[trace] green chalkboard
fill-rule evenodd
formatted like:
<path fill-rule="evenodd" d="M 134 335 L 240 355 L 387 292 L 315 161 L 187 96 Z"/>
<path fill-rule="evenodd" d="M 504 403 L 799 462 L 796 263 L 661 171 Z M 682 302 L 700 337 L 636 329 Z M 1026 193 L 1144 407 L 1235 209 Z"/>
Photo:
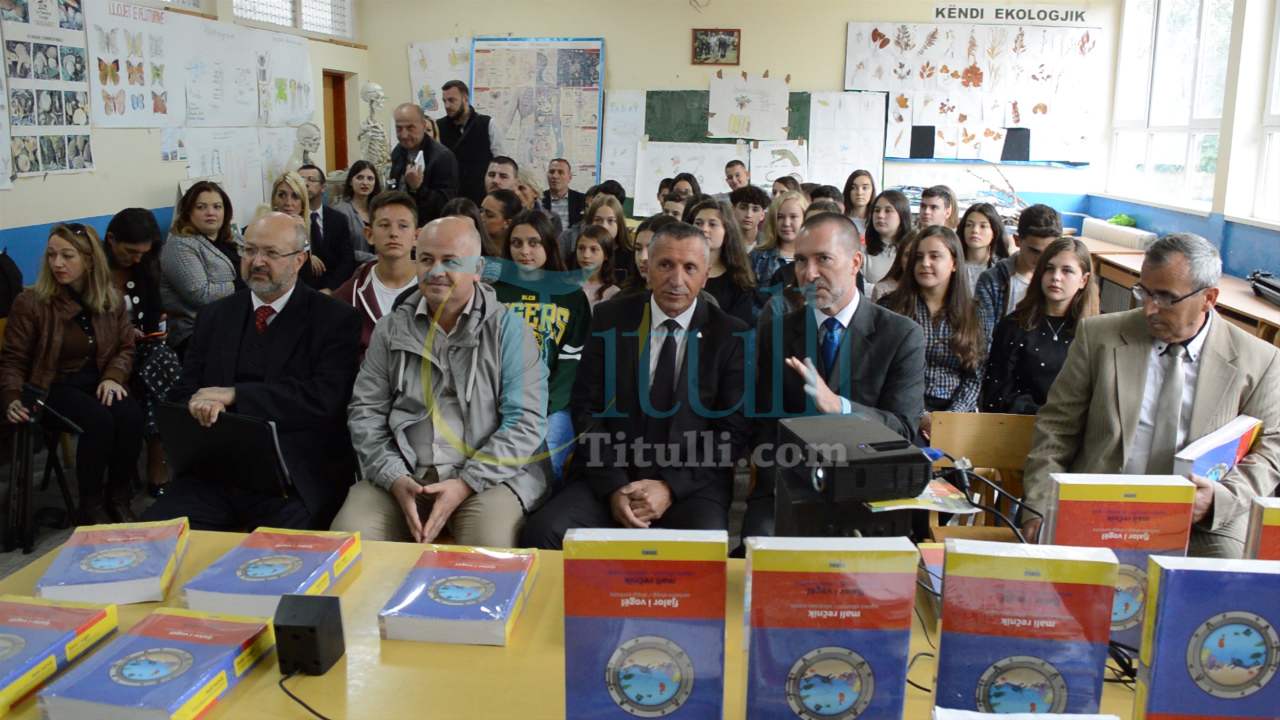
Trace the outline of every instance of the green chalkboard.
<path fill-rule="evenodd" d="M 707 137 L 707 115 L 709 104 L 709 92 L 693 90 L 680 91 L 647 91 L 646 96 L 645 132 L 651 142 L 686 142 L 735 143 L 736 139 Z M 789 99 L 789 126 L 788 139 L 807 139 L 810 115 L 810 94 L 806 92 L 791 92 Z"/>

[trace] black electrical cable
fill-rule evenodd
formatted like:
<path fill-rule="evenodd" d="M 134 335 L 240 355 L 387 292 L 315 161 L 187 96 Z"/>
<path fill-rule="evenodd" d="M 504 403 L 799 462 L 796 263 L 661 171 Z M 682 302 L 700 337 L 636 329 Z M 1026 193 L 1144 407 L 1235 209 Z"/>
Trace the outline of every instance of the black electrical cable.
<path fill-rule="evenodd" d="M 919 620 L 927 642 L 932 649 L 936 650 L 937 648 L 930 635 L 927 624 L 921 614 L 918 606 L 914 608 L 915 615 Z"/>
<path fill-rule="evenodd" d="M 285 686 L 285 682 L 296 675 L 295 671 L 281 677 L 278 683 L 281 690 L 289 697 L 314 716 L 320 720 L 332 720 L 311 707 L 292 692 Z"/>
<path fill-rule="evenodd" d="M 922 657 L 935 658 L 934 653 L 922 652 L 915 655 L 910 659 L 907 670 L 907 675 L 909 675 L 916 661 L 917 660 Z M 909 678 L 906 679 L 907 683 L 911 686 L 926 693 L 933 693 L 932 689 L 916 683 Z"/>

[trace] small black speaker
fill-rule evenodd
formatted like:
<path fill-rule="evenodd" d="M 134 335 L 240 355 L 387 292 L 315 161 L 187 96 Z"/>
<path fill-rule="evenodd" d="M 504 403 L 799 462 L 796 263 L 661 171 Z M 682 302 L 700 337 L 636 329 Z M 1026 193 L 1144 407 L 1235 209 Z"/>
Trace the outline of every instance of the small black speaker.
<path fill-rule="evenodd" d="M 274 627 L 280 671 L 286 675 L 297 673 L 312 675 L 323 675 L 345 654 L 345 647 L 339 598 L 334 596 L 287 594 L 282 596 L 274 617 Z"/>

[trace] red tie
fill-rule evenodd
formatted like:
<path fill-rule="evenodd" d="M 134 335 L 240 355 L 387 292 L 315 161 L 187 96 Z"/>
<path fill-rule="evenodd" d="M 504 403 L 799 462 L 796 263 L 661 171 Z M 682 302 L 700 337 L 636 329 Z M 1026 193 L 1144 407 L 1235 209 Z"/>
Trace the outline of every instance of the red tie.
<path fill-rule="evenodd" d="M 274 308 L 268 305 L 263 305 L 256 309 L 254 318 L 255 328 L 259 335 L 266 332 L 269 320 L 276 312 Z"/>

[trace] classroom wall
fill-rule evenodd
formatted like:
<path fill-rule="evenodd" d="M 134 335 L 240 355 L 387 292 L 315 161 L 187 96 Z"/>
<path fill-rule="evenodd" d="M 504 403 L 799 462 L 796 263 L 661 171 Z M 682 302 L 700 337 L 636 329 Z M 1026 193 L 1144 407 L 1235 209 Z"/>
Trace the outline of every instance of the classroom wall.
<path fill-rule="evenodd" d="M 418 0 L 366 0 L 358 4 L 357 15 L 368 48 L 371 77 L 385 87 L 389 99 L 386 122 L 390 124 L 390 109 L 402 99 L 410 99 L 407 46 L 415 41 L 484 35 L 543 36 L 599 36 L 605 39 L 606 89 L 706 89 L 717 68 L 690 65 L 691 28 L 742 28 L 742 65 L 724 71 L 770 72 L 772 76 L 790 74 L 793 91 L 842 90 L 848 21 L 897 20 L 907 22 L 929 22 L 936 4 L 934 0 L 899 0 L 891 4 L 866 0 L 833 3 L 828 0 L 718 0 L 696 7 L 688 0 L 610 1 L 592 4 L 578 0 L 490 0 L 481 6 L 465 3 L 423 3 Z M 1000 168 L 1018 191 L 1081 193 L 1100 191 L 1105 183 L 1106 134 L 1103 130 L 1111 111 L 1114 80 L 1109 76 L 1101 78 L 1104 106 L 1097 111 L 1099 147 L 1097 161 L 1083 169 L 1011 166 Z M 890 185 L 930 185 L 945 181 L 962 191 L 981 185 L 971 172 L 1000 185 L 1004 181 L 987 165 L 944 163 L 887 162 L 885 180 Z M 1122 0 L 1078 0 L 1067 5 L 1092 9 L 1112 29 L 1102 50 L 1105 58 L 1115 58 Z"/>
<path fill-rule="evenodd" d="M 12 190 L 0 192 L 0 248 L 5 248 L 20 265 L 28 282 L 32 279 L 51 224 L 64 221 L 86 222 L 102 231 L 112 214 L 125 207 L 141 206 L 154 210 L 163 229 L 170 221 L 179 181 L 186 178 L 185 163 L 160 161 L 161 130 L 157 129 L 92 129 L 95 168 L 94 172 L 17 179 Z M 354 91 L 348 93 L 348 145 L 356 154 L 359 113 L 358 85 L 369 73 L 366 50 L 322 41 L 310 40 L 313 87 L 322 88 L 322 72 L 327 69 L 355 75 Z M 223 17 L 232 17 L 230 0 L 207 0 L 203 9 L 208 13 L 221 12 Z M 313 121 L 324 127 L 320 108 Z M 144 1 L 137 4 L 163 5 Z"/>

